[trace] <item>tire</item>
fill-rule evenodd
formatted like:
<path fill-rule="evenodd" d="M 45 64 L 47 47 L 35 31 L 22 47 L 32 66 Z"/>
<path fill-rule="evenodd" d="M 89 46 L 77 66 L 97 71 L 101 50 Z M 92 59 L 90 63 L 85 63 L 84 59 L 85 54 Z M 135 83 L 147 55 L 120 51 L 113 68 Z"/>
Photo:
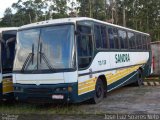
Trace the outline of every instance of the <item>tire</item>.
<path fill-rule="evenodd" d="M 137 76 L 137 80 L 135 84 L 137 86 L 142 86 L 143 84 L 144 79 L 143 78 L 142 71 L 140 70 L 138 70 Z"/>
<path fill-rule="evenodd" d="M 98 79 L 96 83 L 94 96 L 91 100 L 92 103 L 95 104 L 100 103 L 103 99 L 103 98 L 105 95 L 105 91 L 103 83 L 101 79 Z"/>

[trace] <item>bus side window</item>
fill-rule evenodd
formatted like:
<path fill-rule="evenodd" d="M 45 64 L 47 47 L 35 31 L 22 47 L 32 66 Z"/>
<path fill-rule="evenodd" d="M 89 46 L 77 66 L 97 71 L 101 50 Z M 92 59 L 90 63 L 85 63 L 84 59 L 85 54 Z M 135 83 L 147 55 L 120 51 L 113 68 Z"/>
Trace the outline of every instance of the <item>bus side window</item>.
<path fill-rule="evenodd" d="M 148 35 L 147 40 L 147 47 L 148 45 L 147 49 L 150 50 L 151 48 L 150 44 L 151 45 L 150 41 L 151 43 L 151 39 Z"/>
<path fill-rule="evenodd" d="M 136 36 L 134 32 L 133 34 L 133 41 L 132 39 L 133 43 L 132 42 L 133 45 L 133 49 L 136 49 Z"/>
<path fill-rule="evenodd" d="M 107 38 L 106 27 L 102 25 L 101 26 L 99 25 L 94 25 L 94 32 L 96 44 L 96 48 L 99 48 L 97 49 L 102 48 L 106 49 L 107 47 Z"/>
<path fill-rule="evenodd" d="M 119 37 L 120 41 L 121 49 L 127 49 L 128 45 L 126 44 L 128 44 L 127 40 L 127 36 L 125 31 L 121 30 L 118 30 Z"/>
<path fill-rule="evenodd" d="M 83 31 L 79 30 L 78 31 L 80 32 L 77 37 L 77 44 L 78 60 L 78 65 L 80 69 L 85 68 L 90 64 L 92 59 L 93 45 L 92 40 L 91 29 L 90 27 L 82 26 L 77 28 L 77 29 L 81 28 L 85 29 L 89 29 L 84 31 L 90 31 L 90 33 L 88 32 L 84 33 Z"/>
<path fill-rule="evenodd" d="M 114 49 L 114 37 L 113 33 L 112 28 L 108 28 L 108 35 L 110 46 L 111 49 Z"/>
<path fill-rule="evenodd" d="M 148 46 L 147 45 L 147 36 L 145 36 L 145 47 L 146 51 Z"/>
<path fill-rule="evenodd" d="M 118 31 L 116 28 L 113 28 L 114 41 L 114 47 L 115 49 L 119 49 L 119 44 Z"/>
<path fill-rule="evenodd" d="M 94 25 L 94 32 L 96 45 L 96 48 L 102 48 L 102 44 L 101 31 L 101 27 L 98 25 Z"/>
<path fill-rule="evenodd" d="M 128 32 L 129 47 L 131 49 L 135 49 L 136 48 L 135 43 L 135 34 L 130 32 Z"/>
<path fill-rule="evenodd" d="M 143 49 L 146 50 L 147 48 L 147 41 L 146 36 L 142 36 L 143 45 Z"/>
<path fill-rule="evenodd" d="M 136 48 L 139 49 L 139 38 L 137 33 L 136 36 Z"/>
<path fill-rule="evenodd" d="M 108 47 L 107 44 L 107 38 L 106 27 L 105 26 L 101 26 L 101 33 L 102 43 L 102 47 L 106 49 Z"/>
<path fill-rule="evenodd" d="M 127 33 L 128 32 L 124 31 L 124 44 L 125 42 L 124 46 L 125 44 L 125 49 L 128 49 L 129 48 L 128 43 L 129 45 L 127 37 Z"/>
<path fill-rule="evenodd" d="M 138 47 L 138 49 L 142 49 L 142 44 L 141 35 L 139 34 L 137 35 L 138 39 L 137 37 Z"/>
<path fill-rule="evenodd" d="M 148 42 L 147 36 L 145 36 L 145 42 L 146 50 L 148 50 L 148 44 L 147 46 Z"/>

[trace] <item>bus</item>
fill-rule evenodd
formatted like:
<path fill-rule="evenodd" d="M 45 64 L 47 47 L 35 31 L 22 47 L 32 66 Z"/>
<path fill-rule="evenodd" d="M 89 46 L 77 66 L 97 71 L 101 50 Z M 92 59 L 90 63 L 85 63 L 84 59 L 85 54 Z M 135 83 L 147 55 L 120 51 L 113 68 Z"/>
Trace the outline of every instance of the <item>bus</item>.
<path fill-rule="evenodd" d="M 5 28 L 0 28 L 0 99 L 1 101 L 6 100 L 10 100 L 14 99 L 13 89 L 12 72 L 13 68 L 13 64 L 15 52 L 16 39 L 17 29 L 16 27 L 7 27 Z"/>
<path fill-rule="evenodd" d="M 94 103 L 98 103 L 108 94 L 106 93 L 123 86 L 132 83 L 138 86 L 142 85 L 143 81 L 143 78 L 149 75 L 151 70 L 151 59 L 150 38 L 149 34 L 105 22 L 87 17 L 79 17 L 75 18 L 64 18 L 34 23 L 22 26 L 18 29 L 17 38 L 17 49 L 14 63 L 13 74 L 14 91 L 15 99 L 20 101 L 31 102 L 53 103 L 60 102 L 75 103 L 88 100 Z"/>

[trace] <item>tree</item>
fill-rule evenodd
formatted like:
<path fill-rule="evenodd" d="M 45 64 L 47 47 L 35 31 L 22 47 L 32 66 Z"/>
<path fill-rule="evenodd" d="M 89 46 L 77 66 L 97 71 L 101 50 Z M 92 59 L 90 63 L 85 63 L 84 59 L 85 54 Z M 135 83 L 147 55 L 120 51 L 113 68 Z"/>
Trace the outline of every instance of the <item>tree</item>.
<path fill-rule="evenodd" d="M 67 5 L 67 1 L 65 0 L 46 0 L 48 7 L 47 15 L 48 14 L 49 14 L 51 19 L 55 18 L 59 18 L 68 17 L 67 11 L 68 9 Z"/>
<path fill-rule="evenodd" d="M 8 26 L 12 26 L 12 20 L 13 16 L 11 8 L 6 8 L 5 13 L 4 11 L 4 16 L 1 22 L 1 26 L 7 27 Z"/>
<path fill-rule="evenodd" d="M 80 4 L 79 9 L 79 16 L 91 17 L 96 19 L 105 20 L 106 18 L 106 0 L 77 0 L 79 3 Z"/>

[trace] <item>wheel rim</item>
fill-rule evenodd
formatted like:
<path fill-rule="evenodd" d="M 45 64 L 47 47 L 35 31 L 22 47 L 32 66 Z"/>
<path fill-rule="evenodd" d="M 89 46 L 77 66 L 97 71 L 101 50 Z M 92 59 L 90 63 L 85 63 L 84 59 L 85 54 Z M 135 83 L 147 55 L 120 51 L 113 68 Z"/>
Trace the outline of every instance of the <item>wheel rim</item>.
<path fill-rule="evenodd" d="M 97 98 L 100 98 L 102 95 L 102 87 L 99 85 L 98 85 L 96 90 L 96 94 Z"/>

